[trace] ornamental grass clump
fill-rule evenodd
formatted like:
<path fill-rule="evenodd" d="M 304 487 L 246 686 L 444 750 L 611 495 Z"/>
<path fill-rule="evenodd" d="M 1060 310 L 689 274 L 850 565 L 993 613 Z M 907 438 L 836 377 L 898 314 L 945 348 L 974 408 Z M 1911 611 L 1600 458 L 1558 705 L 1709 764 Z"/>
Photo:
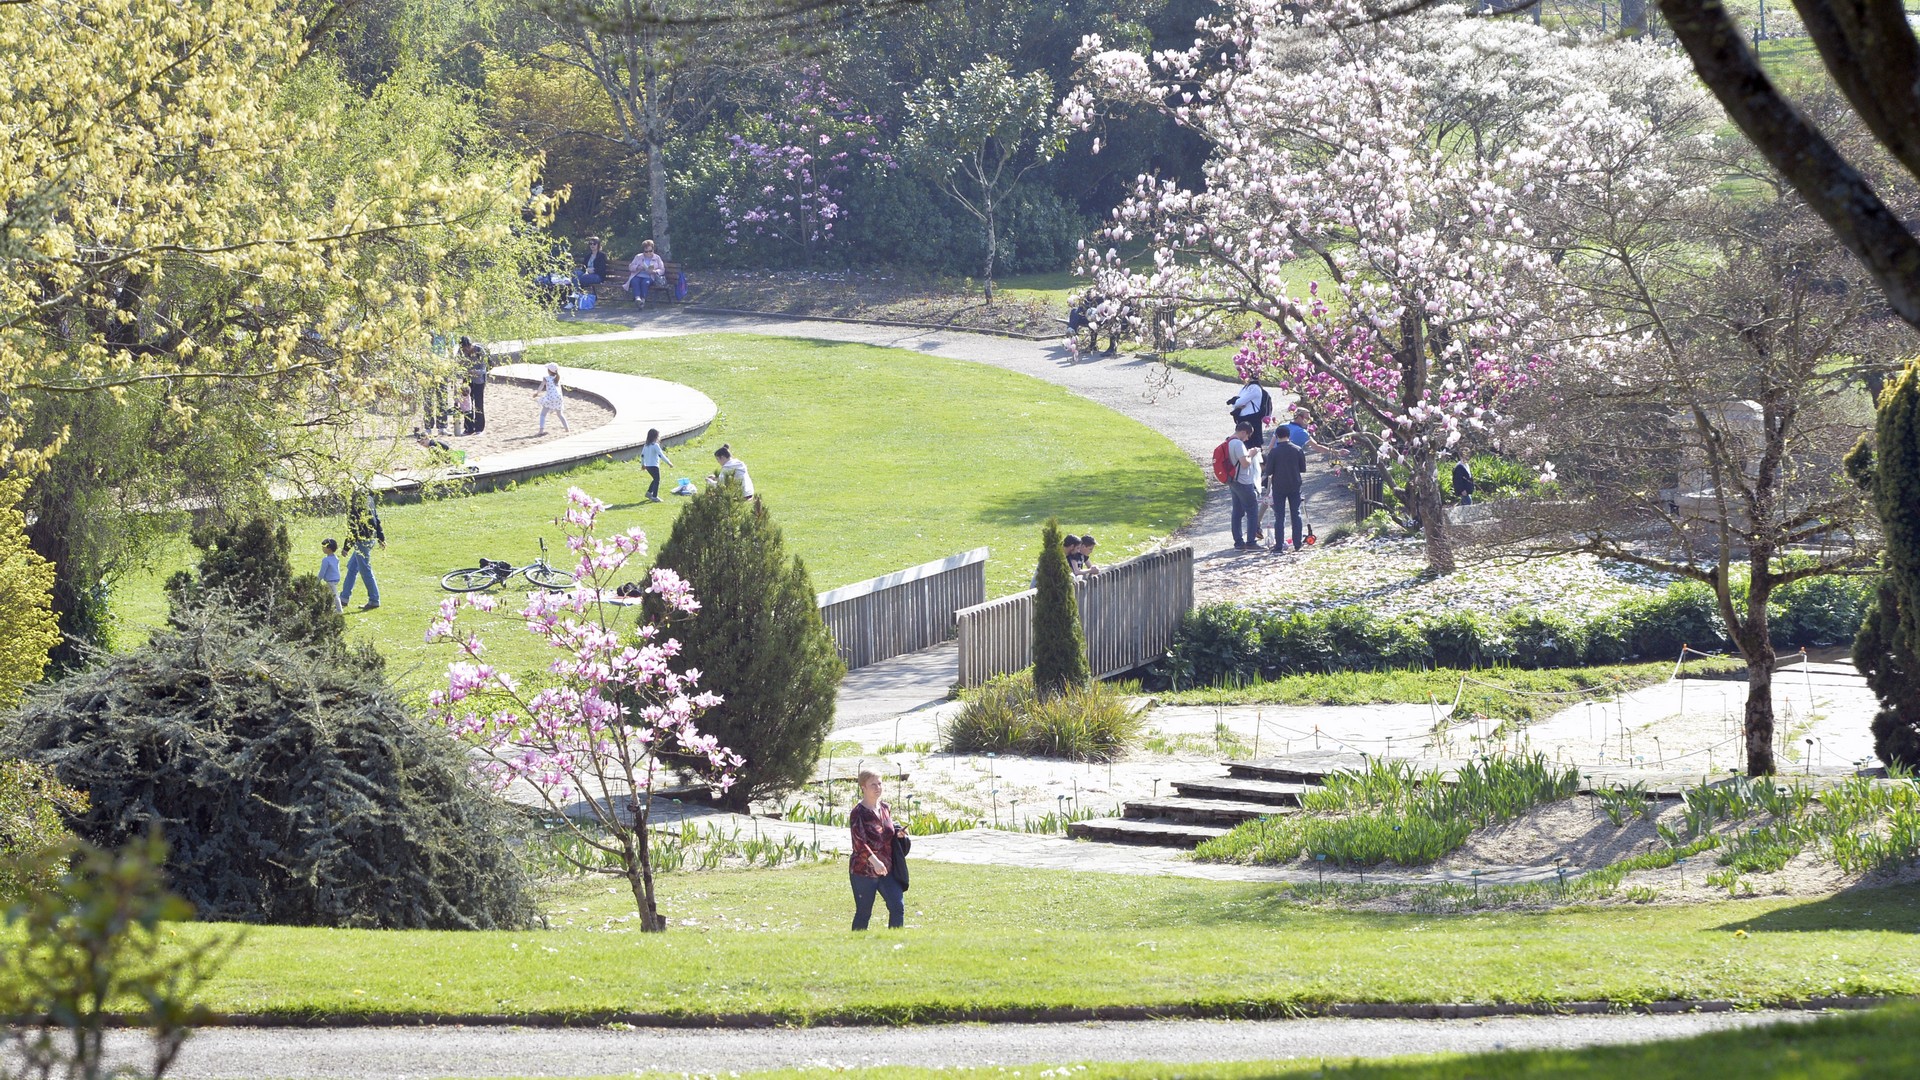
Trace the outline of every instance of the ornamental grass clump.
<path fill-rule="evenodd" d="M 1001 752 L 1084 761 L 1108 761 L 1119 757 L 1138 738 L 1144 723 L 1119 689 L 1097 682 L 1068 688 L 1042 700 L 1035 692 L 1030 671 L 996 679 L 970 696 L 946 729 L 945 750 L 962 753 Z"/>
<path fill-rule="evenodd" d="M 1320 857 L 1338 866 L 1369 866 L 1385 863 L 1407 866 L 1429 864 L 1459 847 L 1475 829 L 1517 818 L 1535 807 L 1571 797 L 1578 788 L 1578 775 L 1537 755 L 1491 758 L 1465 765 L 1449 779 L 1406 760 L 1373 758 L 1366 769 L 1331 775 L 1323 788 L 1303 795 L 1301 814 L 1258 819 L 1201 845 L 1195 856 L 1205 861 L 1269 864 L 1289 863 L 1303 856 Z"/>

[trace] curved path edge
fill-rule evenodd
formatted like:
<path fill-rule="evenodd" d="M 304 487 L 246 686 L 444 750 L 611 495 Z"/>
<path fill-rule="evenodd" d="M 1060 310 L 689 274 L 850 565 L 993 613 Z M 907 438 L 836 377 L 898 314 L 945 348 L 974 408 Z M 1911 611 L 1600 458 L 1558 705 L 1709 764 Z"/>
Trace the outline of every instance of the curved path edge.
<path fill-rule="evenodd" d="M 414 1076 L 589 1076 L 646 1072 L 709 1075 L 797 1067 L 1069 1065 L 1078 1062 L 1197 1062 L 1377 1058 L 1440 1052 L 1467 1053 L 1527 1049 L 1570 1049 L 1671 1039 L 1808 1020 L 1814 1013 L 1727 1011 L 1650 1015 L 1509 1016 L 1461 1020 L 1391 1019 L 1190 1020 L 989 1026 L 938 1025 L 910 1028 L 766 1028 L 742 1031 L 629 1028 L 560 1031 L 536 1028 L 413 1027 L 409 1028 L 205 1030 L 188 1042 L 172 1074 L 185 1080 L 264 1076 L 328 1078 Z M 115 1031 L 109 1046 L 131 1058 L 138 1052 L 139 1035 Z"/>
<path fill-rule="evenodd" d="M 603 401 L 614 413 L 613 419 L 601 426 L 547 442 L 475 458 L 464 466 L 425 475 L 392 478 L 380 487 L 386 492 L 409 493 L 432 481 L 457 481 L 479 491 L 565 470 L 593 460 L 628 460 L 638 457 L 649 428 L 659 428 L 663 444 L 674 445 L 701 434 L 717 416 L 717 405 L 706 394 L 678 383 L 641 376 L 568 366 L 562 369 L 566 392 Z M 542 365 L 510 362 L 491 369 L 489 381 L 537 388 L 545 373 Z"/>

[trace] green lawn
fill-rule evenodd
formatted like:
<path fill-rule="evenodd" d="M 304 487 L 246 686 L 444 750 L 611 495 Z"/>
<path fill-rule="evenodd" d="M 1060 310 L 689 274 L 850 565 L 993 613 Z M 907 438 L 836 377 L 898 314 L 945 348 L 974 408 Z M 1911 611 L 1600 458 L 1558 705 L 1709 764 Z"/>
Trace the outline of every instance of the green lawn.
<path fill-rule="evenodd" d="M 667 1014 L 689 1016 L 752 1012 L 800 1022 L 846 1019 L 909 1021 L 1022 1010 L 1135 1005 L 1196 1006 L 1228 1015 L 1269 1015 L 1331 1002 L 1545 1002 L 1600 999 L 1631 1003 L 1680 998 L 1727 998 L 1756 1003 L 1833 994 L 1893 995 L 1920 992 L 1920 887 L 1872 890 L 1816 902 L 1766 899 L 1693 906 L 1624 906 L 1438 916 L 1332 912 L 1302 907 L 1267 885 L 922 863 L 916 868 L 906 933 L 850 934 L 845 870 L 837 863 L 778 870 L 670 874 L 662 880 L 662 905 L 674 928 L 659 937 L 629 932 L 632 903 L 625 889 L 595 882 L 570 886 L 551 903 L 552 930 L 520 932 L 392 932 L 253 927 L 207 993 L 207 1004 L 224 1012 L 276 1015 Z"/>
<path fill-rule="evenodd" d="M 726 441 L 749 466 L 760 493 L 821 591 L 983 545 L 993 549 L 987 572 L 989 596 L 1022 590 L 1030 577 L 1041 522 L 1055 514 L 1071 532 L 1094 532 L 1113 559 L 1184 524 L 1204 498 L 1203 476 L 1172 443 L 1139 423 L 1039 380 L 984 365 L 877 347 L 792 339 L 718 335 L 652 341 L 578 345 L 538 350 L 533 358 L 654 376 L 697 387 L 717 401 L 720 415 L 705 436 L 672 450 L 666 481 L 713 471 L 712 449 Z M 681 505 L 675 498 L 654 506 L 638 501 L 648 479 L 636 464 L 601 463 L 494 493 L 387 507 L 382 513 L 390 545 L 374 558 L 383 593 L 381 610 L 350 615 L 352 632 L 376 644 L 403 679 L 418 680 L 449 654 L 421 640 L 444 572 L 482 556 L 522 560 L 533 555 L 539 536 L 555 548 L 565 489 L 574 483 L 615 506 L 604 521 L 615 530 L 638 524 L 661 543 Z M 165 616 L 158 582 L 189 559 L 184 546 L 149 574 L 123 582 L 117 612 L 130 628 L 154 625 Z M 538 662 L 540 644 L 503 620 L 491 640 L 496 660 L 518 671 Z M 344 533 L 342 519 L 327 516 L 290 522 L 296 552 L 310 552 L 317 567 L 319 540 Z"/>
<path fill-rule="evenodd" d="M 1566 706 L 1668 681 L 1673 675 L 1673 663 L 1662 661 L 1653 663 L 1554 669 L 1429 669 L 1296 675 L 1246 684 L 1157 693 L 1154 697 L 1164 705 L 1244 705 L 1248 704 L 1353 705 L 1438 702 L 1447 706 L 1459 695 L 1461 715 L 1480 715 L 1525 723 L 1549 716 Z M 1695 678 L 1714 675 L 1737 676 L 1746 670 L 1740 661 L 1716 659 L 1689 666 L 1688 674 Z M 1477 680 L 1462 687 L 1462 676 Z"/>
<path fill-rule="evenodd" d="M 1809 1023 L 1793 1022 L 1640 1045 L 1569 1050 L 1515 1051 L 1467 1055 L 1439 1055 L 1372 1061 L 1325 1059 L 1203 1064 L 1090 1064 L 1049 1070 L 1042 1066 L 935 1069 L 888 1067 L 833 1070 L 856 1080 L 1000 1080 L 1010 1076 L 1058 1076 L 1084 1080 L 1229 1080 L 1310 1077 L 1320 1080 L 1592 1080 L 1632 1077 L 1656 1080 L 1904 1080 L 1920 1074 L 1920 1008 L 1905 1002 L 1863 1013 L 1828 1016 Z M 794 1080 L 819 1073 L 817 1068 L 746 1073 L 740 1080 Z"/>

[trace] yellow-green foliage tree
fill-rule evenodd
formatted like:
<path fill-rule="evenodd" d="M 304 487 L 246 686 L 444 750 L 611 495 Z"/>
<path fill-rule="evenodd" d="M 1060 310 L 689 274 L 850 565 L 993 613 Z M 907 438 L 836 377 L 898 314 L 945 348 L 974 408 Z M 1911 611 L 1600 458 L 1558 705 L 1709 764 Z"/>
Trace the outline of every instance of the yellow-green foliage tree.
<path fill-rule="evenodd" d="M 0 484 L 0 708 L 10 708 L 18 702 L 24 688 L 41 678 L 50 651 L 60 639 L 50 600 L 55 568 L 31 548 L 26 539 L 25 519 L 16 506 L 25 483 L 17 480 Z"/>
<path fill-rule="evenodd" d="M 70 629 L 70 616 L 112 571 L 100 551 L 118 538 L 79 529 L 191 500 L 218 508 L 262 498 L 272 482 L 342 488 L 373 416 L 415 418 L 422 387 L 450 378 L 457 363 L 430 339 L 464 329 L 515 288 L 529 253 L 545 246 L 522 216 L 544 217 L 545 201 L 528 202 L 533 166 L 460 136 L 460 100 L 409 75 L 363 93 L 306 50 L 306 19 L 276 0 L 18 0 L 0 5 L 0 473 L 40 478 L 25 498 L 36 548 L 57 565 L 56 612 Z M 104 431 L 115 438 L 60 475 L 46 471 L 61 451 Z M 95 423 L 104 402 L 113 422 Z"/>

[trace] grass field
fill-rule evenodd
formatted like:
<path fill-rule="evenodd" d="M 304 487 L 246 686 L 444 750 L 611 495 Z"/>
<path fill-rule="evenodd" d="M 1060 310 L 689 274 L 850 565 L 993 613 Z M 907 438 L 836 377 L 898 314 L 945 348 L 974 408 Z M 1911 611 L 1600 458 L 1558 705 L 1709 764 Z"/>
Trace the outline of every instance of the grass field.
<path fill-rule="evenodd" d="M 1763 899 L 1694 906 L 1635 906 L 1439 916 L 1332 912 L 1301 907 L 1268 885 L 922 863 L 916 868 L 905 933 L 850 934 L 846 871 L 838 862 L 791 869 L 667 875 L 660 887 L 672 930 L 658 937 L 631 932 L 632 902 L 626 890 L 595 881 L 567 886 L 549 906 L 554 929 L 528 932 L 392 932 L 253 927 L 207 993 L 207 1004 L 224 1012 L 277 1015 L 665 1014 L 691 1016 L 753 1012 L 801 1023 L 843 1019 L 904 1021 L 1037 1010 L 1132 1005 L 1200 1007 L 1230 1015 L 1269 1015 L 1331 1002 L 1546 1002 L 1603 999 L 1627 1004 L 1678 998 L 1725 998 L 1754 1003 L 1836 994 L 1896 995 L 1920 992 L 1920 888 L 1872 890 L 1816 902 Z"/>
<path fill-rule="evenodd" d="M 1202 476 L 1171 442 L 1137 422 L 1046 383 L 993 367 L 862 345 L 775 338 L 711 336 L 557 347 L 532 357 L 662 378 L 697 387 L 717 401 L 720 415 L 706 435 L 668 451 L 675 464 L 666 477 L 702 477 L 713 469 L 712 449 L 726 441 L 750 465 L 756 485 L 794 552 L 806 561 L 816 589 L 825 590 L 982 545 L 989 546 L 988 595 L 1026 588 L 1043 520 L 1056 514 L 1072 532 L 1093 531 L 1114 558 L 1185 523 L 1204 497 Z M 444 572 L 476 557 L 529 559 L 539 536 L 555 546 L 565 490 L 574 483 L 614 505 L 604 522 L 617 530 L 640 524 L 657 544 L 664 540 L 681 504 L 640 502 L 647 477 L 635 464 L 602 463 L 488 494 L 387 507 L 382 514 L 390 545 L 373 560 L 383 593 L 381 610 L 351 615 L 351 633 L 375 643 L 399 673 L 444 662 L 446 650 L 421 641 Z M 158 582 L 190 556 L 183 543 L 161 566 L 122 585 L 117 614 L 132 628 L 158 624 L 165 615 Z M 536 662 L 540 643 L 504 623 L 491 639 L 497 660 L 518 671 Z M 343 533 L 342 519 L 324 516 L 290 522 L 296 553 L 317 552 L 321 537 Z"/>
<path fill-rule="evenodd" d="M 1212 687 L 1154 694 L 1165 705 L 1239 705 L 1243 704 L 1352 705 L 1437 702 L 1451 704 L 1458 693 L 1461 715 L 1483 715 L 1503 721 L 1529 722 L 1549 716 L 1569 705 L 1664 682 L 1673 676 L 1673 664 L 1662 661 L 1642 664 L 1556 669 L 1440 669 L 1295 675 L 1238 686 Z M 1689 676 L 1736 675 L 1745 671 L 1741 661 L 1713 660 L 1689 666 Z M 1463 676 L 1476 680 L 1462 687 Z"/>
<path fill-rule="evenodd" d="M 1634 1046 L 1429 1056 L 1371 1061 L 1320 1059 L 1234 1063 L 1156 1063 L 930 1069 L 897 1067 L 833 1069 L 834 1074 L 863 1080 L 1001 1080 L 1015 1076 L 1072 1078 L 1078 1080 L 1245 1080 L 1308 1078 L 1335 1080 L 1594 1080 L 1632 1077 L 1647 1080 L 1903 1080 L 1920 1074 L 1920 1006 L 1904 1002 L 1863 1013 L 1826 1016 L 1808 1023 L 1793 1022 Z M 819 1068 L 741 1074 L 740 1080 L 793 1080 L 819 1074 Z"/>

